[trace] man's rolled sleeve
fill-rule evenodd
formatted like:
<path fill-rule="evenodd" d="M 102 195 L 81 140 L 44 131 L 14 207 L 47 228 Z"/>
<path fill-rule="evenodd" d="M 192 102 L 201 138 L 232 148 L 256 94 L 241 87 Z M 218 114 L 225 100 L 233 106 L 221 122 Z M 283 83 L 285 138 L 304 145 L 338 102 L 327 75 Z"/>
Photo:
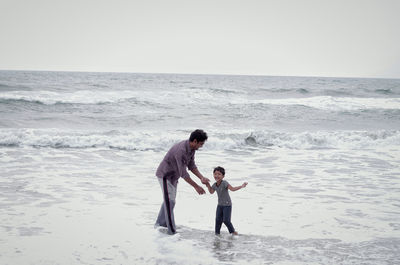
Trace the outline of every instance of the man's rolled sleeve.
<path fill-rule="evenodd" d="M 186 165 L 184 161 L 185 157 L 182 155 L 175 155 L 176 164 L 177 164 L 178 173 L 180 177 L 185 178 L 190 177 L 190 176 L 186 169 Z"/>
<path fill-rule="evenodd" d="M 188 165 L 188 169 L 191 171 L 197 168 L 196 164 L 195 163 L 194 156 L 192 157 L 191 158 Z"/>

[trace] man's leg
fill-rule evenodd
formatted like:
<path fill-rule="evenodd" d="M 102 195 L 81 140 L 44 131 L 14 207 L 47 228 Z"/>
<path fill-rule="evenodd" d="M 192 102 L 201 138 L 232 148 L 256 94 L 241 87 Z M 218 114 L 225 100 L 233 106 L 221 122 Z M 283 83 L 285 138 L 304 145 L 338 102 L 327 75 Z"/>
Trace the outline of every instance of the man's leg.
<path fill-rule="evenodd" d="M 157 219 L 156 224 L 157 225 L 168 227 L 168 234 L 172 234 L 176 233 L 174 215 L 173 210 L 175 205 L 176 191 L 176 187 L 172 185 L 170 181 L 169 181 L 165 178 L 158 178 L 162 190 L 164 203 L 162 205 Z"/>
<path fill-rule="evenodd" d="M 155 226 L 160 226 L 167 227 L 166 219 L 165 218 L 164 203 L 162 203 L 159 212 L 156 222 Z"/>

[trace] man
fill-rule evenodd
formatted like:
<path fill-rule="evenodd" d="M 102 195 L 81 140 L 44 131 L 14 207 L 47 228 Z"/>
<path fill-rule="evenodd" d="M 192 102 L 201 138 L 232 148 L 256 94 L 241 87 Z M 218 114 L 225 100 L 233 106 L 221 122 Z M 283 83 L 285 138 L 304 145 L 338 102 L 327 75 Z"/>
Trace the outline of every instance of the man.
<path fill-rule="evenodd" d="M 160 164 L 156 172 L 156 175 L 160 184 L 163 194 L 164 201 L 159 212 L 158 217 L 156 222 L 156 226 L 163 226 L 168 228 L 168 233 L 172 234 L 176 233 L 174 217 L 173 211 L 175 204 L 178 180 L 181 177 L 196 190 L 199 195 L 204 194 L 205 190 L 194 181 L 191 178 L 186 169 L 187 168 L 200 179 L 203 184 L 208 183 L 209 179 L 204 177 L 197 168 L 194 157 L 195 151 L 202 147 L 208 137 L 206 133 L 202 130 L 199 129 L 192 132 L 189 139 L 180 142 L 171 147 Z"/>

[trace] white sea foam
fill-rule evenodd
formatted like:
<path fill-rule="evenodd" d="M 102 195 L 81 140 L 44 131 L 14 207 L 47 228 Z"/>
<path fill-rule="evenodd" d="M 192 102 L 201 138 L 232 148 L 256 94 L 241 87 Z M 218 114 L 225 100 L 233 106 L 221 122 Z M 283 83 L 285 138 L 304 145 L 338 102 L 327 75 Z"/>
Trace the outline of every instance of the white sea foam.
<path fill-rule="evenodd" d="M 230 193 L 233 201 L 232 223 L 239 232 L 239 237 L 231 237 L 224 225 L 220 237 L 213 236 L 216 200 L 216 194 L 197 195 L 193 188 L 184 181 L 180 182 L 175 212 L 178 234 L 170 236 L 152 228 L 162 200 L 160 189 L 153 172 L 166 152 L 130 152 L 122 150 L 110 150 L 10 148 L 4 146 L 0 151 L 0 157 L 7 156 L 12 160 L 0 164 L 2 179 L 0 190 L 2 225 L 0 232 L 1 264 L 24 264 L 28 261 L 35 264 L 291 264 L 398 264 L 399 229 L 398 207 L 398 151 L 385 155 L 369 150 L 356 152 L 339 150 L 282 150 L 278 152 L 255 151 L 245 155 L 241 152 L 207 151 L 199 153 L 196 159 L 202 173 L 209 177 L 212 173 L 208 169 L 217 163 L 227 167 L 227 179 L 233 186 L 247 180 L 249 184 L 245 189 Z"/>

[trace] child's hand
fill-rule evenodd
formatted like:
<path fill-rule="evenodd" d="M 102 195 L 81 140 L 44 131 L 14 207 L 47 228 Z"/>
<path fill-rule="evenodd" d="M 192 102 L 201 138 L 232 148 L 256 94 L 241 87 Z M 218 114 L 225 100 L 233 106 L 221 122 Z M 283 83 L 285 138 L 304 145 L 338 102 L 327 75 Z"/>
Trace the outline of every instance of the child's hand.
<path fill-rule="evenodd" d="M 248 183 L 246 182 L 244 182 L 241 186 L 242 188 L 246 187 Z"/>

